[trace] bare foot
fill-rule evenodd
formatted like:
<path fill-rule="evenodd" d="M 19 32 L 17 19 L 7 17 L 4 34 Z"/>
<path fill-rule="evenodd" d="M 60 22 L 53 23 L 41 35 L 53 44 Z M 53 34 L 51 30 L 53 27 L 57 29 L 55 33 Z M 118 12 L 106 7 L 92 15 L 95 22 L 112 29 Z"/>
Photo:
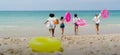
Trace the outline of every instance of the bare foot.
<path fill-rule="evenodd" d="M 99 35 L 99 33 L 96 34 Z"/>
<path fill-rule="evenodd" d="M 52 37 L 55 37 L 53 34 Z"/>

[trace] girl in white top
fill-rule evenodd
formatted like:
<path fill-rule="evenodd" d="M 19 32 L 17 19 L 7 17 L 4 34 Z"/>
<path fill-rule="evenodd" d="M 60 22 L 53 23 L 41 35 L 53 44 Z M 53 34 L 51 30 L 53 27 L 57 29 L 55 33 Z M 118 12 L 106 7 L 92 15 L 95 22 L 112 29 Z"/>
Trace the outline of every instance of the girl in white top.
<path fill-rule="evenodd" d="M 50 12 L 49 17 L 45 23 L 46 24 L 47 24 L 48 29 L 49 27 L 49 31 L 52 35 L 53 38 L 54 36 L 54 32 L 56 25 L 54 24 L 54 20 L 57 19 L 53 16 L 55 16 L 52 12 L 51 14 Z"/>
<path fill-rule="evenodd" d="M 99 33 L 99 27 L 100 19 L 99 19 L 101 15 L 101 14 L 98 15 L 97 13 L 94 18 L 91 20 L 95 22 L 96 26 L 96 30 L 97 36 Z"/>
<path fill-rule="evenodd" d="M 73 20 L 74 26 L 74 31 L 76 36 L 78 33 L 78 24 L 77 26 L 76 22 L 78 19 L 78 18 L 77 14 L 74 14 Z"/>
<path fill-rule="evenodd" d="M 53 17 L 49 17 L 47 20 L 48 22 L 47 23 L 47 27 L 50 29 L 54 29 L 55 27 L 54 20 L 57 19 Z"/>

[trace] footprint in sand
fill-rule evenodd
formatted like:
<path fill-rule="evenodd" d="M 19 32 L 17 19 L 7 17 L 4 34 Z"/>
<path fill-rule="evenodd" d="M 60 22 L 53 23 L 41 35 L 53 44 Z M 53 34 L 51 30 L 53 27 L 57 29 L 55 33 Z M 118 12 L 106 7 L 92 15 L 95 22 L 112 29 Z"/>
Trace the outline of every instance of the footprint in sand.
<path fill-rule="evenodd" d="M 114 45 L 114 47 L 117 47 L 117 45 Z"/>
<path fill-rule="evenodd" d="M 14 53 L 14 49 L 8 49 L 9 52 L 13 54 Z"/>
<path fill-rule="evenodd" d="M 10 39 L 10 37 L 6 37 L 3 39 Z"/>
<path fill-rule="evenodd" d="M 4 43 L 4 45 L 7 45 L 9 43 Z"/>
<path fill-rule="evenodd" d="M 89 44 L 93 44 L 93 42 L 89 42 Z"/>
<path fill-rule="evenodd" d="M 2 53 L 0 53 L 0 55 L 5 55 Z"/>
<path fill-rule="evenodd" d="M 118 55 L 116 53 L 112 55 Z"/>
<path fill-rule="evenodd" d="M 89 53 L 94 54 L 94 52 L 92 51 Z"/>
<path fill-rule="evenodd" d="M 111 39 L 110 41 L 112 42 L 114 40 Z"/>

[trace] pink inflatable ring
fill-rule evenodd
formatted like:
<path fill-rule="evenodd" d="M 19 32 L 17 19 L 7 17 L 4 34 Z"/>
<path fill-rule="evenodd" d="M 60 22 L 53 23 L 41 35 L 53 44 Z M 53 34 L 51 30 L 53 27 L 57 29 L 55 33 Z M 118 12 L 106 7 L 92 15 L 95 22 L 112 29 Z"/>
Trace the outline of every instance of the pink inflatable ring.
<path fill-rule="evenodd" d="M 71 16 L 70 12 L 66 12 L 65 17 L 66 22 L 70 22 L 71 18 Z"/>
<path fill-rule="evenodd" d="M 107 18 L 109 15 L 109 14 L 108 10 L 104 9 L 101 11 L 101 15 L 103 18 Z"/>
<path fill-rule="evenodd" d="M 76 23 L 78 26 L 83 26 L 87 25 L 87 23 L 85 19 L 81 18 L 77 20 Z"/>

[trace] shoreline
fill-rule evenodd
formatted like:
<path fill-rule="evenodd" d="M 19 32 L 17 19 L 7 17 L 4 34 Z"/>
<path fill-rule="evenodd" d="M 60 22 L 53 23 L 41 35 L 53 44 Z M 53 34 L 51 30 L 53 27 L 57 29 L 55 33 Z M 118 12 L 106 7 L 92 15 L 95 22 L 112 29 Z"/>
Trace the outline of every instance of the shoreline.
<path fill-rule="evenodd" d="M 2 27 L 4 26 L 0 27 L 0 36 L 3 37 L 11 37 L 13 36 L 20 37 L 18 36 L 23 37 L 28 37 L 43 36 L 51 36 L 51 33 L 50 35 L 48 28 L 44 25 L 45 26 L 40 26 L 37 25 L 33 26 L 8 26 Z M 116 25 L 112 24 L 108 25 L 110 24 L 106 25 L 103 25 L 105 26 L 100 25 L 100 32 L 99 30 L 100 34 L 111 34 L 120 33 L 120 29 L 118 28 L 120 28 L 120 24 L 114 24 Z M 92 35 L 96 34 L 95 27 L 95 26 L 93 23 L 92 25 L 83 26 L 83 27 L 81 26 L 80 25 L 79 30 L 78 34 L 81 35 L 88 35 L 91 34 L 89 35 L 93 34 Z M 64 35 L 74 35 L 74 26 L 71 24 L 65 26 L 65 30 L 63 31 L 65 31 Z M 55 30 L 55 36 L 60 36 L 61 35 L 61 31 L 59 27 L 59 26 L 58 24 Z M 68 26 L 71 25 L 70 27 Z"/>

